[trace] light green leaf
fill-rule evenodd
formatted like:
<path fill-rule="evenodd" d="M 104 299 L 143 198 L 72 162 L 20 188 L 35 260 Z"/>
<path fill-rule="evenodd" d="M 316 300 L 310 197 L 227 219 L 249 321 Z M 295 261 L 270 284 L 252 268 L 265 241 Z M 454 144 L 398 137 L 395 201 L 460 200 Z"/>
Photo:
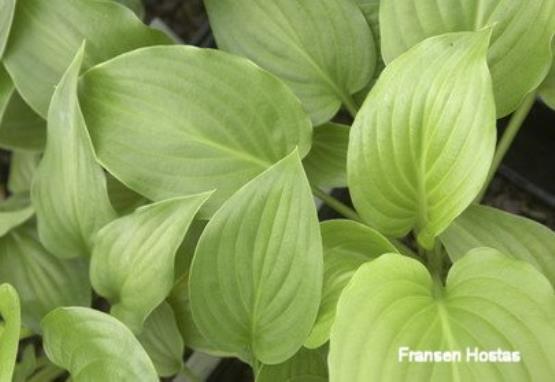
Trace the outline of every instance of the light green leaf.
<path fill-rule="evenodd" d="M 23 324 L 35 333 L 40 333 L 40 320 L 53 309 L 63 306 L 90 306 L 92 296 L 90 284 L 88 278 L 88 265 L 84 259 L 78 259 L 62 260 L 51 254 L 42 246 L 38 239 L 35 227 L 31 224 L 27 224 L 13 230 L 0 240 L 0 282 L 7 282 L 13 285 L 18 290 L 21 300 Z"/>
<path fill-rule="evenodd" d="M 545 79 L 539 89 L 539 94 L 541 98 L 551 109 L 555 110 L 555 60 L 554 58 L 550 71 Z"/>
<path fill-rule="evenodd" d="M 0 64 L 0 147 L 5 149 L 14 150 L 18 150 L 41 151 L 44 147 L 46 139 L 46 122 L 28 106 L 15 89 L 11 80 L 3 65 Z"/>
<path fill-rule="evenodd" d="M 383 59 L 388 63 L 405 51 L 419 42 L 431 36 L 452 32 L 472 30 L 476 31 L 488 26 L 494 28 L 488 54 L 488 62 L 492 75 L 498 118 L 502 117 L 514 111 L 520 104 L 526 95 L 539 86 L 549 69 L 551 62 L 551 41 L 555 31 L 555 0 L 421 0 L 382 0 L 380 8 L 380 22 Z"/>
<path fill-rule="evenodd" d="M 137 209 L 134 213 L 114 220 L 99 231 L 95 242 L 91 262 L 90 277 L 95 291 L 109 300 L 112 304 L 111 314 L 118 318 L 136 333 L 141 332 L 144 320 L 169 294 L 173 286 L 175 254 L 199 208 L 209 197 L 210 193 L 176 198 L 151 204 Z"/>
<path fill-rule="evenodd" d="M 282 364 L 270 366 L 263 366 L 256 379 L 257 382 L 328 382 L 328 375 L 325 352 L 320 349 L 316 350 L 309 350 L 301 348 L 297 354 Z"/>
<path fill-rule="evenodd" d="M 114 209 L 119 215 L 123 215 L 131 213 L 137 208 L 149 202 L 146 198 L 125 186 L 125 185 L 109 174 L 108 173 L 106 178 L 107 182 L 107 189 L 110 201 Z"/>
<path fill-rule="evenodd" d="M 171 307 L 167 303 L 163 302 L 150 314 L 145 322 L 144 331 L 137 337 L 151 359 L 160 377 L 169 377 L 178 373 L 182 367 L 182 361 L 184 350 L 184 343 L 176 323 L 176 319 Z"/>
<path fill-rule="evenodd" d="M 468 251 L 477 247 L 491 247 L 515 258 L 527 261 L 540 271 L 555 285 L 555 233 L 549 228 L 531 220 L 489 207 L 476 205 L 472 205 L 451 224 L 440 237 L 448 252 L 451 259 L 456 262 Z"/>
<path fill-rule="evenodd" d="M 77 89 L 79 72 L 84 55 L 84 45 L 82 45 L 54 93 L 48 116 L 48 139 L 45 151 L 36 173 L 31 192 L 31 198 L 37 214 L 39 235 L 44 246 L 56 256 L 67 258 L 79 256 L 89 256 L 92 248 L 92 242 L 97 231 L 116 216 L 108 197 L 104 172 L 96 161 L 77 98 Z"/>
<path fill-rule="evenodd" d="M 470 252 L 454 265 L 450 271 L 445 287 L 436 284 L 426 269 L 420 262 L 400 255 L 388 254 L 362 266 L 355 274 L 339 300 L 337 317 L 331 334 L 329 362 L 330 382 L 365 382 L 369 381 L 396 382 L 484 381 L 497 382 L 549 381 L 555 373 L 555 360 L 552 356 L 555 345 L 555 295 L 547 279 L 527 263 L 509 258 L 493 249 L 481 248 Z M 461 351 L 461 362 L 409 362 L 406 356 L 399 358 L 404 346 L 413 351 Z M 467 361 L 467 348 L 488 351 L 520 352 L 520 363 Z"/>
<path fill-rule="evenodd" d="M 495 124 L 495 110 L 490 77 L 485 58 L 489 35 L 489 31 L 446 34 L 426 40 L 399 57 L 386 68 L 361 109 L 351 130 L 348 154 L 348 181 L 354 205 L 362 217 L 381 232 L 389 236 L 401 237 L 413 229 L 417 232 L 419 244 L 431 249 L 435 237 L 471 203 L 480 190 L 487 176 L 494 152 L 496 135 Z"/>
<path fill-rule="evenodd" d="M 319 125 L 329 121 L 336 113 L 343 102 L 354 115 L 357 107 L 350 96 L 364 87 L 372 77 L 376 60 L 376 54 L 372 34 L 361 11 L 353 0 L 306 0 L 301 2 L 294 0 L 265 1 L 261 0 L 207 0 L 205 3 L 219 48 L 250 58 L 262 67 L 275 74 L 287 83 L 303 103 L 304 108 L 310 115 L 314 125 Z"/>
<path fill-rule="evenodd" d="M 332 325 L 335 319 L 337 302 L 343 290 L 357 269 L 364 263 L 386 253 L 397 253 L 397 249 L 384 237 L 378 232 L 362 224 L 349 220 L 333 220 L 324 222 L 320 225 L 322 236 L 324 255 L 324 280 L 322 297 L 317 320 L 308 339 L 304 345 L 309 348 L 318 348 L 328 341 Z"/>
<path fill-rule="evenodd" d="M 7 187 L 10 192 L 15 194 L 26 193 L 30 192 L 32 181 L 36 172 L 40 156 L 36 153 L 23 151 L 16 151 L 12 153 Z"/>
<path fill-rule="evenodd" d="M 314 323 L 320 302 L 323 272 L 321 240 L 316 211 L 308 182 L 302 168 L 299 155 L 296 149 L 288 156 L 244 186 L 221 207 L 209 222 L 199 240 L 191 268 L 190 281 L 190 298 L 194 320 L 203 335 L 221 351 L 234 354 L 242 359 L 252 363 L 256 360 L 266 364 L 275 364 L 283 362 L 295 354 L 307 338 Z"/>
<path fill-rule="evenodd" d="M 330 123 L 314 128 L 312 147 L 307 157 L 302 161 L 309 180 L 314 185 L 320 187 L 347 187 L 346 176 L 347 149 L 349 137 L 349 126 L 334 123 Z"/>
<path fill-rule="evenodd" d="M 20 327 L 20 310 L 18 294 L 14 288 L 8 284 L 2 284 L 0 287 L 0 318 L 4 325 L 0 327 L 0 382 L 11 382 L 16 359 L 19 339 Z"/>
<path fill-rule="evenodd" d="M 224 357 L 233 355 L 221 352 L 202 335 L 193 320 L 190 304 L 188 282 L 189 284 L 189 275 L 187 273 L 182 275 L 176 282 L 170 295 L 168 296 L 167 301 L 171 306 L 175 315 L 177 325 L 187 347 L 203 353 Z"/>
<path fill-rule="evenodd" d="M 5 200 L 0 203 L 0 238 L 5 235 L 11 230 L 29 220 L 34 214 L 34 210 L 30 203 L 28 195 L 24 194 L 20 194 L 18 195 L 14 195 Z"/>
<path fill-rule="evenodd" d="M 4 63 L 18 90 L 33 109 L 42 116 L 46 117 L 50 100 L 56 85 L 71 62 L 75 53 L 85 39 L 89 42 L 83 66 L 87 68 L 125 52 L 149 45 L 170 44 L 171 40 L 161 32 L 148 28 L 127 8 L 112 1 L 96 0 L 26 0 L 17 2 L 14 20 L 7 48 L 4 55 Z"/>
<path fill-rule="evenodd" d="M 8 40 L 15 12 L 16 0 L 2 0 L 0 3 L 0 60 L 2 59 Z"/>
<path fill-rule="evenodd" d="M 90 382 L 107 381 L 130 382 L 159 382 L 156 371 L 151 361 L 145 351 L 129 329 L 116 319 L 104 313 L 87 308 L 71 307 L 69 308 L 59 308 L 48 314 L 41 323 L 44 333 L 44 348 L 49 359 L 57 365 L 69 371 L 74 382 Z"/>
<path fill-rule="evenodd" d="M 100 161 L 109 171 L 130 188 L 153 200 L 158 200 L 217 189 L 207 205 L 208 214 L 213 213 L 228 197 L 249 180 L 285 156 L 297 146 L 302 157 L 310 150 L 311 128 L 309 120 L 291 91 L 279 80 L 244 59 L 213 50 L 182 46 L 143 49 L 126 54 L 90 70 L 84 75 L 80 89 L 80 100 L 95 149 Z"/>

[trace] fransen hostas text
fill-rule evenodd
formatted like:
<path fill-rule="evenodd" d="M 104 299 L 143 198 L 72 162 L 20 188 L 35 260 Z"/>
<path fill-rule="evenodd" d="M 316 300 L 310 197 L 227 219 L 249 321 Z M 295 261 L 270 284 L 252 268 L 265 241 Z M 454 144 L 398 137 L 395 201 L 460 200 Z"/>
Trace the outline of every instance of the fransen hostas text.
<path fill-rule="evenodd" d="M 467 362 L 471 363 L 476 362 L 481 363 L 485 362 L 502 363 L 517 363 L 521 361 L 521 355 L 519 351 L 506 350 L 499 348 L 492 350 L 483 350 L 476 347 L 468 347 L 464 350 L 414 350 L 407 347 L 400 347 L 398 350 L 398 362 L 421 363 L 428 363 L 435 362 L 439 363 L 462 362 Z"/>

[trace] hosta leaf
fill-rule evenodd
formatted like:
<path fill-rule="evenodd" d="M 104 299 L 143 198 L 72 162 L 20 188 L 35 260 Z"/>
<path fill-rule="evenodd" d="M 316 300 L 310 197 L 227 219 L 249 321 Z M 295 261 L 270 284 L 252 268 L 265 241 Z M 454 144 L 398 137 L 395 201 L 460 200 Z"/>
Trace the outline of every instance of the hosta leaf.
<path fill-rule="evenodd" d="M 435 237 L 470 204 L 481 188 L 488 172 L 495 148 L 495 111 L 490 78 L 485 59 L 489 31 L 446 34 L 426 40 L 399 57 L 386 68 L 361 109 L 351 130 L 348 154 L 348 180 L 354 205 L 363 218 L 384 234 L 399 237 L 415 228 L 420 244 L 431 249 Z"/>
<path fill-rule="evenodd" d="M 310 348 L 318 348 L 328 341 L 331 328 L 335 318 L 337 302 L 343 290 L 356 270 L 364 263 L 375 258 L 384 253 L 398 252 L 396 248 L 384 237 L 378 232 L 362 224 L 349 220 L 333 220 L 320 223 L 324 254 L 324 280 L 322 297 L 317 320 L 305 345 Z"/>
<path fill-rule="evenodd" d="M 69 371 L 74 382 L 116 381 L 121 382 L 134 382 L 138 381 L 151 382 L 159 381 L 154 366 L 145 351 L 129 329 L 118 320 L 104 313 L 87 308 L 71 307 L 69 308 L 59 308 L 48 314 L 41 323 L 44 334 L 44 348 L 49 359 L 57 365 Z"/>
<path fill-rule="evenodd" d="M 77 88 L 79 72 L 84 55 L 83 44 L 56 89 L 50 107 L 48 119 L 48 139 L 45 151 L 35 176 L 31 196 L 37 214 L 39 234 L 42 242 L 47 249 L 57 256 L 67 258 L 79 256 L 89 256 L 94 236 L 99 229 L 116 216 L 111 206 L 107 192 L 105 175 L 102 169 L 96 162 L 95 157 L 77 99 Z"/>
<path fill-rule="evenodd" d="M 452 223 L 440 238 L 447 250 L 451 259 L 456 262 L 468 251 L 477 247 L 489 247 L 497 249 L 501 252 L 519 259 L 527 261 L 543 273 L 555 286 L 555 233 L 547 227 L 528 219 L 486 206 L 472 205 Z"/>
<path fill-rule="evenodd" d="M 96 152 L 103 165 L 127 186 L 152 200 L 162 200 L 167 198 L 218 189 L 208 203 L 209 214 L 246 182 L 288 154 L 297 146 L 303 157 L 310 149 L 311 126 L 298 101 L 283 83 L 246 60 L 218 51 L 181 46 L 169 47 L 154 47 L 131 52 L 90 70 L 83 77 L 80 100 Z"/>
<path fill-rule="evenodd" d="M 24 194 L 12 196 L 0 203 L 0 237 L 6 235 L 9 231 L 30 219 L 34 214 L 34 209 L 30 204 L 29 197 Z"/>
<path fill-rule="evenodd" d="M 549 0 L 412 0 L 382 0 L 380 8 L 380 20 L 382 51 L 384 59 L 388 63 L 417 43 L 431 36 L 458 31 L 479 30 L 487 26 L 494 27 L 488 55 L 488 62 L 492 75 L 498 117 L 505 116 L 517 108 L 525 96 L 541 83 L 551 63 L 551 40 L 555 32 L 555 0 Z"/>
<path fill-rule="evenodd" d="M 325 354 L 321 349 L 313 350 L 309 350 L 302 348 L 292 358 L 279 365 L 263 366 L 256 379 L 257 382 L 328 382 L 328 374 Z"/>
<path fill-rule="evenodd" d="M 16 0 L 4 0 L 0 2 L 0 60 L 1 60 L 8 41 L 9 35 L 11 28 L 15 11 Z"/>
<path fill-rule="evenodd" d="M 173 310 L 180 333 L 187 347 L 203 353 L 211 354 L 219 356 L 230 356 L 220 351 L 202 335 L 193 320 L 190 304 L 188 283 L 189 279 L 188 273 L 182 275 L 176 282 L 171 293 L 167 299 Z"/>
<path fill-rule="evenodd" d="M 0 147 L 12 150 L 22 150 L 39 151 L 44 148 L 46 137 L 46 122 L 30 108 L 21 97 L 14 87 L 10 77 L 1 64 L 0 66 Z"/>
<path fill-rule="evenodd" d="M 199 208 L 206 201 L 210 194 L 206 193 L 161 201 L 139 208 L 133 213 L 115 220 L 100 230 L 94 245 L 90 273 L 92 284 L 96 292 L 105 297 L 112 303 L 111 313 L 131 328 L 132 332 L 139 333 L 147 316 L 163 301 L 170 292 L 174 281 L 174 268 L 175 254 Z"/>
<path fill-rule="evenodd" d="M 333 123 L 328 123 L 314 129 L 312 146 L 311 150 L 307 156 L 303 161 L 303 165 L 311 184 L 321 187 L 346 187 L 346 165 L 347 149 L 349 137 L 349 127 L 344 125 Z"/>
<path fill-rule="evenodd" d="M 39 162 L 39 156 L 37 153 L 21 151 L 12 152 L 10 167 L 10 169 L 7 187 L 10 192 L 16 194 L 30 192 L 32 182 Z"/>
<path fill-rule="evenodd" d="M 62 306 L 90 306 L 92 296 L 90 284 L 88 280 L 88 267 L 85 259 L 78 259 L 62 260 L 51 254 L 41 245 L 36 234 L 36 230 L 32 224 L 27 224 L 13 230 L 0 240 L 0 282 L 7 282 L 13 285 L 18 291 L 20 296 L 22 309 L 22 319 L 25 326 L 36 333 L 40 333 L 40 321 L 49 311 Z"/>
<path fill-rule="evenodd" d="M 551 109 L 555 110 L 555 58 L 552 64 L 550 71 L 540 87 L 539 94 L 541 98 Z"/>
<path fill-rule="evenodd" d="M 416 260 L 393 254 L 388 254 L 362 266 L 355 274 L 339 300 L 337 319 L 332 330 L 329 362 L 331 382 L 352 382 L 381 381 L 385 382 L 486 381 L 497 382 L 548 381 L 555 373 L 555 361 L 552 356 L 555 345 L 555 298 L 553 290 L 547 279 L 527 263 L 509 258 L 493 249 L 481 248 L 470 252 L 452 266 L 445 287 L 436 284 L 424 266 Z M 461 362 L 408 362 L 407 357 L 399 358 L 402 347 L 407 347 L 411 350 L 461 351 Z M 520 362 L 512 363 L 467 361 L 466 348 L 488 351 L 520 352 Z"/>
<path fill-rule="evenodd" d="M 249 58 L 264 68 L 278 76 L 288 84 L 302 102 L 305 109 L 310 115 L 314 125 L 319 125 L 328 121 L 335 115 L 343 102 L 353 113 L 357 113 L 351 95 L 364 87 L 372 77 L 376 59 L 376 54 L 372 34 L 360 10 L 353 0 L 306 0 L 301 2 L 294 0 L 265 1 L 261 0 L 207 0 L 205 2 L 217 43 L 220 48 Z"/>
<path fill-rule="evenodd" d="M 145 322 L 144 331 L 137 337 L 151 359 L 160 377 L 168 377 L 177 374 L 182 367 L 182 359 L 184 351 L 184 343 L 176 323 L 176 319 L 170 306 L 165 302 L 160 305 L 150 314 Z"/>
<path fill-rule="evenodd" d="M 161 32 L 149 28 L 142 24 L 129 9 L 113 1 L 95 0 L 26 0 L 17 2 L 15 17 L 4 58 L 4 63 L 18 90 L 33 109 L 42 116 L 46 117 L 50 100 L 56 85 L 71 62 L 75 53 L 84 40 L 88 41 L 87 53 L 83 63 L 85 68 L 104 61 L 119 54 L 145 46 L 171 43 L 171 39 Z"/>
<path fill-rule="evenodd" d="M 20 310 L 18 294 L 14 288 L 8 284 L 2 284 L 0 287 L 0 322 L 3 322 L 3 326 L 0 326 L 0 381 L 5 382 L 11 382 L 12 376 L 16 360 L 20 330 Z"/>
<path fill-rule="evenodd" d="M 208 223 L 198 243 L 190 273 L 190 294 L 193 317 L 202 334 L 221 351 L 234 354 L 250 362 L 257 360 L 266 364 L 281 363 L 295 354 L 309 335 L 317 313 L 321 295 L 322 279 L 322 255 L 321 240 L 313 198 L 296 150 L 247 184 L 229 199 Z"/>

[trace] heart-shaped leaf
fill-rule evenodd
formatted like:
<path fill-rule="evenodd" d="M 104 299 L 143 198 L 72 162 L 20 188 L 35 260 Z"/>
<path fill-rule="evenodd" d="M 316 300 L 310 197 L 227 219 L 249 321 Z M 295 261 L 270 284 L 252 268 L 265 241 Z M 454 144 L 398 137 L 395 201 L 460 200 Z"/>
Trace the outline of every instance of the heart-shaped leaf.
<path fill-rule="evenodd" d="M 322 297 L 317 320 L 308 339 L 304 345 L 309 348 L 318 348 L 328 341 L 332 325 L 335 319 L 336 307 L 341 293 L 357 269 L 364 263 L 386 253 L 396 253 L 397 249 L 384 237 L 378 232 L 365 225 L 349 220 L 333 220 L 320 223 L 324 254 L 324 280 Z"/>
<path fill-rule="evenodd" d="M 92 242 L 97 231 L 116 216 L 107 193 L 105 176 L 102 168 L 97 164 L 77 98 L 78 77 L 85 49 L 83 44 L 54 92 L 48 118 L 48 139 L 46 148 L 33 182 L 31 196 L 37 214 L 39 235 L 43 244 L 49 251 L 57 256 L 67 258 L 79 256 L 90 256 Z"/>
<path fill-rule="evenodd" d="M 488 61 L 492 76 L 498 117 L 503 117 L 516 109 L 526 95 L 535 89 L 542 81 L 551 63 L 551 41 L 555 31 L 555 0 L 549 0 L 423 0 L 382 0 L 380 7 L 380 21 L 382 53 L 387 64 L 395 58 L 419 42 L 431 36 L 458 31 L 479 30 L 487 26 L 492 27 L 493 31 L 488 56 Z"/>
<path fill-rule="evenodd" d="M 37 153 L 22 151 L 16 151 L 12 153 L 7 188 L 11 193 L 16 194 L 26 193 L 30 192 L 32 181 L 36 172 L 40 157 Z"/>
<path fill-rule="evenodd" d="M 363 88 L 372 77 L 376 60 L 376 54 L 372 34 L 361 11 L 353 0 L 307 0 L 300 2 L 296 0 L 265 1 L 261 0 L 207 0 L 205 3 L 219 48 L 250 58 L 262 67 L 275 74 L 287 83 L 303 103 L 304 108 L 310 115 L 315 126 L 329 121 L 343 104 L 355 115 L 357 107 L 352 99 L 352 94 Z"/>
<path fill-rule="evenodd" d="M 386 68 L 361 109 L 351 130 L 348 153 L 348 181 L 354 205 L 363 218 L 385 235 L 401 237 L 413 229 L 417 232 L 419 241 L 425 248 L 431 248 L 435 237 L 473 201 L 484 183 L 493 157 L 496 136 L 495 123 L 495 110 L 489 73 L 485 58 L 489 37 L 489 31 L 446 34 L 425 40 L 398 58 Z"/>
<path fill-rule="evenodd" d="M 40 320 L 53 309 L 63 306 L 90 306 L 92 294 L 88 276 L 88 265 L 84 259 L 75 259 L 63 260 L 51 254 L 39 243 L 35 227 L 31 224 L 27 224 L 13 230 L 0 239 L 0 282 L 7 282 L 14 286 L 19 292 L 22 311 L 22 320 L 25 326 L 35 333 L 40 333 Z"/>
<path fill-rule="evenodd" d="M 266 364 L 275 364 L 283 362 L 295 354 L 307 338 L 314 323 L 320 302 L 323 270 L 321 240 L 315 206 L 307 179 L 303 171 L 297 150 L 244 186 L 221 207 L 209 222 L 199 240 L 191 268 L 190 281 L 190 298 L 194 320 L 203 335 L 221 351 L 234 354 L 242 359 L 252 363 L 259 361 Z"/>
<path fill-rule="evenodd" d="M 87 308 L 71 307 L 69 308 L 59 308 L 48 314 L 41 323 L 44 334 L 44 349 L 49 359 L 57 365 L 69 371 L 74 382 L 81 382 L 114 381 L 123 382 L 159 382 L 155 368 L 144 349 L 128 328 L 118 320 L 104 313 Z"/>
<path fill-rule="evenodd" d="M 0 203 L 0 237 L 6 235 L 9 231 L 30 219 L 34 214 L 34 210 L 30 203 L 28 196 L 24 194 L 15 195 Z"/>
<path fill-rule="evenodd" d="M 4 323 L 0 327 L 0 381 L 5 382 L 11 381 L 17 355 L 20 330 L 20 312 L 19 299 L 16 291 L 10 284 L 2 284 L 0 287 L 0 317 Z"/>
<path fill-rule="evenodd" d="M 320 349 L 314 350 L 309 350 L 302 348 L 292 358 L 281 364 L 277 365 L 263 366 L 256 379 L 257 382 L 328 382 L 328 373 L 325 352 Z"/>
<path fill-rule="evenodd" d="M 339 300 L 336 321 L 332 330 L 329 362 L 331 382 L 354 382 L 381 381 L 385 382 L 486 381 L 496 382 L 549 381 L 555 373 L 555 361 L 552 356 L 555 345 L 555 295 L 548 280 L 527 263 L 510 258 L 492 249 L 482 247 L 467 254 L 450 269 L 445 287 L 435 283 L 425 267 L 418 261 L 395 254 L 387 254 L 359 268 Z M 409 362 L 409 351 L 443 351 L 460 352 L 460 360 L 454 362 Z M 483 362 L 468 357 L 468 353 L 475 350 L 502 354 Z M 503 362 L 502 358 L 508 358 L 509 362 Z"/>
<path fill-rule="evenodd" d="M 169 377 L 178 373 L 182 367 L 182 361 L 184 350 L 184 343 L 176 323 L 176 319 L 170 306 L 165 302 L 160 305 L 150 314 L 145 322 L 143 331 L 138 337 L 140 342 L 153 362 L 159 376 L 164 377 Z"/>
<path fill-rule="evenodd" d="M 555 286 L 555 233 L 549 228 L 531 220 L 502 211 L 491 207 L 472 205 L 451 224 L 440 237 L 448 252 L 451 259 L 457 261 L 470 250 L 477 247 L 489 247 L 494 248 L 505 254 L 527 261 L 543 273 Z"/>
<path fill-rule="evenodd" d="M 149 28 L 142 24 L 132 11 L 114 1 L 94 0 L 25 0 L 17 2 L 15 15 L 3 61 L 19 92 L 34 110 L 42 116 L 46 117 L 50 100 L 56 85 L 71 62 L 75 53 L 84 40 L 89 41 L 84 66 L 86 68 L 128 51 L 149 45 L 170 44 L 172 40 L 161 32 Z"/>
<path fill-rule="evenodd" d="M 103 165 L 127 186 L 152 200 L 157 200 L 218 189 L 206 205 L 210 215 L 235 191 L 249 180 L 288 154 L 297 146 L 303 158 L 310 150 L 311 130 L 310 122 L 296 98 L 282 82 L 246 60 L 218 51 L 181 46 L 142 49 L 122 55 L 85 73 L 81 86 L 80 100 L 96 152 Z"/>
<path fill-rule="evenodd" d="M 346 187 L 346 173 L 347 149 L 349 137 L 349 126 L 333 123 L 327 123 L 314 129 L 312 146 L 311 150 L 307 156 L 303 161 L 303 165 L 311 184 L 320 187 Z"/>
<path fill-rule="evenodd" d="M 173 286 L 175 254 L 199 208 L 209 197 L 211 193 L 207 193 L 162 201 L 138 208 L 134 213 L 114 220 L 99 231 L 94 244 L 90 273 L 91 281 L 95 291 L 106 298 L 112 303 L 111 314 L 121 320 L 135 333 L 141 332 L 144 320 L 169 294 Z"/>
<path fill-rule="evenodd" d="M 14 87 L 10 77 L 0 63 L 0 147 L 11 150 L 17 150 L 40 151 L 44 149 L 46 138 L 46 122 L 30 108 L 21 97 Z"/>

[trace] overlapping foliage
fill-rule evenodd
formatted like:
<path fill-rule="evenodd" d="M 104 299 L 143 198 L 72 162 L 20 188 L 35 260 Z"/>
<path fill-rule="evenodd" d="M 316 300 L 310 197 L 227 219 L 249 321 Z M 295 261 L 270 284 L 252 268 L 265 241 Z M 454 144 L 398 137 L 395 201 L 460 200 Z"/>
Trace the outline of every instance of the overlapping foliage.
<path fill-rule="evenodd" d="M 174 45 L 168 36 L 141 23 L 142 7 L 137 0 L 0 0 L 0 147 L 12 151 L 6 198 L 0 204 L 0 381 L 51 381 L 69 372 L 72 381 L 151 381 L 184 373 L 184 348 L 225 356 L 235 356 L 250 364 L 260 382 L 430 381 L 543 381 L 554 375 L 555 327 L 555 234 L 546 226 L 478 204 L 477 196 L 497 163 L 495 119 L 518 110 L 523 99 L 538 94 L 549 106 L 554 104 L 552 39 L 555 32 L 555 0 L 304 0 L 205 0 L 205 4 L 219 50 Z M 397 349 L 401 346 L 455 351 L 467 346 L 523 352 L 523 361 L 515 364 L 398 364 Z M 313 193 L 349 218 L 319 224 Z M 355 210 L 340 203 L 318 187 L 349 187 Z M 19 338 L 42 335 L 43 351 L 36 352 Z"/>

